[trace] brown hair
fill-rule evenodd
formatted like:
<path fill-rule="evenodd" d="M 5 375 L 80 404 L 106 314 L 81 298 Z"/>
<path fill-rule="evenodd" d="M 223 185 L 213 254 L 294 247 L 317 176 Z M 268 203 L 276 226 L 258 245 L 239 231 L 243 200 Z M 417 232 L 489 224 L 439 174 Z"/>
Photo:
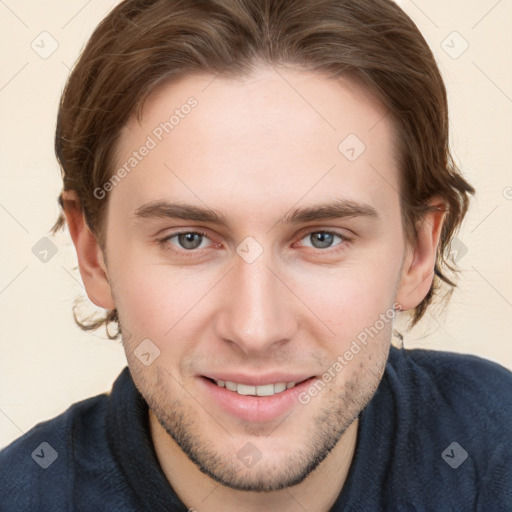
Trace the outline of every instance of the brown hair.
<path fill-rule="evenodd" d="M 434 281 L 428 294 L 412 313 L 412 326 L 422 317 L 443 280 L 452 289 L 456 284 L 443 272 L 457 269 L 449 259 L 449 245 L 467 210 L 472 187 L 462 176 L 451 156 L 448 143 L 448 114 L 446 90 L 432 53 L 423 37 L 411 19 L 392 0 L 126 0 L 117 6 L 97 27 L 70 75 L 61 99 L 56 128 L 55 149 L 62 170 L 64 190 L 73 189 L 78 195 L 85 218 L 101 247 L 105 248 L 104 225 L 107 200 L 98 199 L 93 192 L 108 181 L 114 172 L 115 151 L 121 129 L 132 115 L 140 116 L 145 100 L 157 87 L 191 74 L 220 74 L 235 77 L 246 75 L 259 63 L 291 66 L 336 78 L 344 76 L 352 79 L 376 97 L 386 108 L 396 130 L 401 178 L 401 202 L 403 227 L 408 240 L 414 240 L 417 224 L 428 209 L 427 201 L 435 195 L 446 200 L 447 208 L 436 261 Z M 115 308 L 102 317 L 83 320 L 74 319 L 86 331 L 106 325 L 108 337 L 116 338 L 108 332 L 109 322 L 119 322 Z M 65 225 L 62 212 L 52 229 L 53 233 Z"/>

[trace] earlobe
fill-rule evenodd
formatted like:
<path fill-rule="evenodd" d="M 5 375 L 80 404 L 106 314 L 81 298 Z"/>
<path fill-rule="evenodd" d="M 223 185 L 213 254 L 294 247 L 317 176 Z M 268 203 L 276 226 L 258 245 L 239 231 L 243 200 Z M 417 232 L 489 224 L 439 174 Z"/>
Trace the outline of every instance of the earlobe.
<path fill-rule="evenodd" d="M 401 278 L 395 300 L 401 305 L 403 310 L 409 310 L 418 306 L 428 293 L 433 281 L 438 246 L 441 234 L 445 211 L 445 206 L 443 201 L 437 198 L 432 200 L 429 204 L 433 209 L 426 213 L 417 231 L 417 237 L 413 246 L 409 246 L 403 265 Z"/>
<path fill-rule="evenodd" d="M 107 270 L 104 260 L 102 251 L 95 236 L 90 229 L 86 222 L 80 206 L 80 202 L 75 191 L 69 190 L 62 193 L 62 200 L 64 212 L 71 237 L 77 253 L 79 269 L 88 297 L 95 305 L 107 309 L 115 309 L 115 304 L 113 300 L 109 281 L 107 275 Z"/>

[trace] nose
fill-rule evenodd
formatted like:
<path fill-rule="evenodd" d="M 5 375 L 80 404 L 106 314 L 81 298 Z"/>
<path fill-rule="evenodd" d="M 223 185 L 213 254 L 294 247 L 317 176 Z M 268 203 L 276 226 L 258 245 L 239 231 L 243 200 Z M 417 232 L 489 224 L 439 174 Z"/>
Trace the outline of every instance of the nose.
<path fill-rule="evenodd" d="M 285 277 L 280 276 L 272 264 L 271 257 L 265 252 L 255 261 L 249 263 L 239 256 L 235 258 L 234 266 L 227 276 L 222 292 L 225 298 L 221 302 L 222 306 L 217 318 L 217 334 L 220 338 L 235 344 L 244 353 L 253 355 L 268 352 L 290 341 L 293 337 L 297 329 L 298 312 L 293 309 L 297 307 L 297 302 L 292 291 L 287 286 Z"/>

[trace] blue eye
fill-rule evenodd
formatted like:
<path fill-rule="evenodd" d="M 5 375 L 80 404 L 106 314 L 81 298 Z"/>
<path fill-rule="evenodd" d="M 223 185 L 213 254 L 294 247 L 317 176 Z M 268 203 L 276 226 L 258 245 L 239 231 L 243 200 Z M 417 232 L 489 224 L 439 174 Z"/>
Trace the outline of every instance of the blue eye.
<path fill-rule="evenodd" d="M 177 236 L 176 234 L 178 243 L 185 249 L 196 249 L 200 247 L 202 241 L 203 235 L 196 233 L 181 233 Z"/>
<path fill-rule="evenodd" d="M 167 235 L 163 238 L 157 240 L 160 246 L 165 250 L 179 254 L 190 253 L 191 256 L 201 249 L 209 248 L 209 244 L 205 241 L 211 241 L 206 233 L 195 231 L 182 231 Z M 333 253 L 344 249 L 350 243 L 351 239 L 343 234 L 326 230 L 317 230 L 310 232 L 301 239 L 301 245 L 315 249 L 320 252 Z M 326 251 L 332 247 L 338 248 L 331 251 Z M 309 245 L 302 242 L 308 239 Z M 337 238 L 339 243 L 334 243 Z"/>
<path fill-rule="evenodd" d="M 168 242 L 175 238 L 177 239 L 178 249 L 182 249 L 186 251 L 192 251 L 200 248 L 204 238 L 208 238 L 207 235 L 201 232 L 187 231 L 175 233 L 158 240 L 161 246 L 168 248 Z"/>
<path fill-rule="evenodd" d="M 341 240 L 341 243 L 348 240 L 346 237 L 334 232 L 326 231 L 314 231 L 305 236 L 302 240 L 309 239 L 311 242 L 313 248 L 318 249 L 323 249 L 330 248 L 333 244 L 334 239 L 337 238 Z M 340 245 L 339 243 L 335 245 Z"/>

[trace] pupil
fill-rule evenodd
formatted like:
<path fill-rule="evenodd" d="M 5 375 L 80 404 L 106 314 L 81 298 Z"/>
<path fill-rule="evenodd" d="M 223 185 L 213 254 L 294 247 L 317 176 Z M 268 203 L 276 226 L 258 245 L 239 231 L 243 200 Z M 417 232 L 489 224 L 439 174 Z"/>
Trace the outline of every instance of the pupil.
<path fill-rule="evenodd" d="M 332 243 L 332 241 L 333 235 L 328 233 L 319 232 L 314 234 L 314 236 L 312 240 L 314 246 L 318 248 L 322 248 L 329 247 Z M 319 241 L 319 245 L 315 244 Z"/>
<path fill-rule="evenodd" d="M 197 248 L 200 244 L 200 237 L 203 236 L 198 234 L 192 233 L 186 233 L 184 234 L 180 234 L 179 237 L 179 241 L 182 246 L 187 249 L 193 249 Z"/>

